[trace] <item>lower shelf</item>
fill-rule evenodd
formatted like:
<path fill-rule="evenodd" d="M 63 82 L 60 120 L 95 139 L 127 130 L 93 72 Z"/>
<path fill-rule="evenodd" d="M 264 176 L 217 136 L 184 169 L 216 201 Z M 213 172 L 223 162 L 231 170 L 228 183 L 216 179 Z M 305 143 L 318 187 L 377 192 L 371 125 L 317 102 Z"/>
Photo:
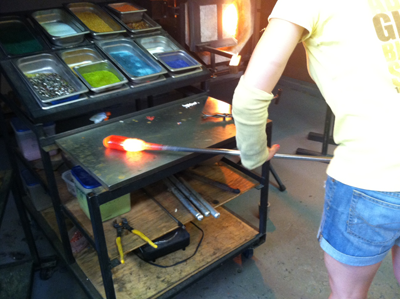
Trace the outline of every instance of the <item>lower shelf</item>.
<path fill-rule="evenodd" d="M 258 231 L 241 220 L 220 206 L 218 210 L 222 215 L 217 219 L 213 219 L 209 217 L 200 222 L 195 221 L 196 225 L 200 227 L 204 232 L 204 238 L 197 253 L 192 258 L 185 262 L 176 266 L 168 268 L 160 268 L 144 262 L 133 253 L 131 253 L 125 256 L 125 264 L 122 264 L 112 269 L 115 291 L 118 299 L 143 298 L 156 298 L 207 267 L 211 265 L 230 253 L 253 239 L 257 236 Z M 100 294 L 105 298 L 104 288 L 97 255 L 93 248 L 88 248 L 76 256 L 76 262 Z M 191 237 L 190 245 L 186 249 L 175 252 L 157 260 L 156 263 L 162 265 L 169 265 L 174 264 L 192 255 L 196 248 L 201 237 L 201 233 L 193 224 L 189 223 L 186 227 Z"/>
<path fill-rule="evenodd" d="M 177 228 L 177 223 L 148 196 L 150 195 L 167 209 L 171 215 L 178 219 L 181 223 L 186 224 L 195 219 L 195 218 L 166 187 L 162 182 L 157 182 L 144 188 L 146 193 L 142 189 L 131 193 L 131 211 L 120 216 L 127 218 L 130 224 L 136 229 L 146 234 L 149 238 L 153 240 Z M 217 181 L 225 183 L 241 190 L 240 194 L 225 191 L 197 180 L 186 177 L 188 183 L 207 201 L 213 206 L 217 207 L 231 200 L 253 188 L 256 184 L 255 181 L 224 163 L 209 165 L 204 165 L 194 168 L 193 172 Z M 65 203 L 65 207 L 76 219 L 81 227 L 93 238 L 93 233 L 92 224 L 90 220 L 79 206 L 77 199 L 68 194 L 64 183 L 58 185 L 60 195 Z M 111 260 L 119 258 L 119 254 L 115 245 L 116 231 L 113 225 L 113 219 L 103 222 L 103 227 L 106 240 L 108 254 Z M 125 254 L 145 244 L 143 240 L 136 236 L 124 230 L 121 241 L 123 249 Z M 53 209 L 49 208 L 41 212 L 54 231 L 58 231 Z M 211 222 L 219 220 L 209 216 Z"/>

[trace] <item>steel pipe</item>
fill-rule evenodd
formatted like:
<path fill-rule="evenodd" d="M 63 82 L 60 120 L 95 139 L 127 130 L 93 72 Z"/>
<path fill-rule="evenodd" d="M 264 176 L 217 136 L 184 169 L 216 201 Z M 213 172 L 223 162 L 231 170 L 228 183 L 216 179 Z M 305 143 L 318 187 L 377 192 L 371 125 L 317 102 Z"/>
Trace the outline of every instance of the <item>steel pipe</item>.
<path fill-rule="evenodd" d="M 211 214 L 214 218 L 218 218 L 220 217 L 220 213 L 206 200 L 196 191 L 192 188 L 191 187 L 188 182 L 181 177 L 177 178 L 188 188 L 190 189 L 190 190 L 197 199 L 209 210 Z"/>
<path fill-rule="evenodd" d="M 176 196 L 185 207 L 191 213 L 200 221 L 205 217 L 188 201 L 184 196 L 173 184 L 169 179 L 164 179 L 163 181 L 167 186 L 172 193 Z"/>
<path fill-rule="evenodd" d="M 170 176 L 169 178 L 174 185 L 178 188 L 178 190 L 182 192 L 198 210 L 206 217 L 210 216 L 210 211 L 201 203 L 198 200 L 193 194 L 192 192 L 193 190 L 188 189 L 185 185 L 174 176 Z"/>

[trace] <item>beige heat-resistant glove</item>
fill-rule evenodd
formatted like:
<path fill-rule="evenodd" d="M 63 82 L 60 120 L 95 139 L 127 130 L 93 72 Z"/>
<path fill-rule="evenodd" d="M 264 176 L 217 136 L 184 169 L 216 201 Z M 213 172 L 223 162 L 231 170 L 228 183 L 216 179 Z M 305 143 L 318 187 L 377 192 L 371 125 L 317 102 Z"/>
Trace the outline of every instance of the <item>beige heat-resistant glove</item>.
<path fill-rule="evenodd" d="M 253 169 L 261 165 L 267 160 L 268 155 L 266 127 L 268 116 L 268 108 L 270 103 L 273 98 L 272 94 L 248 85 L 245 81 L 244 77 L 242 76 L 235 90 L 232 103 L 232 112 L 236 128 L 236 140 L 237 146 L 240 151 L 241 161 L 244 166 L 249 169 Z"/>

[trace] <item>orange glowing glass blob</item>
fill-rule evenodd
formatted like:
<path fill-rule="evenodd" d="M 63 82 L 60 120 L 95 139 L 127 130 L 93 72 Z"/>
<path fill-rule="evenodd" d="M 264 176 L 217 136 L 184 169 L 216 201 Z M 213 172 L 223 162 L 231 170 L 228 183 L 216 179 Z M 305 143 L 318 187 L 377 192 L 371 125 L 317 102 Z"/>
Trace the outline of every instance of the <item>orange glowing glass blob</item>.
<path fill-rule="evenodd" d="M 115 149 L 123 151 L 132 152 L 137 152 L 145 150 L 149 148 L 149 145 L 144 141 L 140 139 L 125 137 L 124 136 L 110 135 L 103 140 L 103 145 L 107 148 Z"/>
<path fill-rule="evenodd" d="M 237 28 L 238 24 L 238 12 L 235 4 L 231 3 L 233 4 L 225 5 L 224 4 L 222 23 L 223 21 L 223 26 L 224 36 L 225 38 L 230 37 L 235 37 L 236 35 Z"/>

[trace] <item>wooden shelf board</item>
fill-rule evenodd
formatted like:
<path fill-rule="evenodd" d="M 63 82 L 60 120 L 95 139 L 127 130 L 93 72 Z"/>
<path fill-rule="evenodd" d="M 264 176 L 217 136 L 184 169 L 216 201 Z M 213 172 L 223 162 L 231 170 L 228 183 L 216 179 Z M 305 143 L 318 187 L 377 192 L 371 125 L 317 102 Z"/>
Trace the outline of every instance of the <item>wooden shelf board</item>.
<path fill-rule="evenodd" d="M 177 223 L 160 207 L 141 190 L 136 192 L 131 193 L 131 210 L 127 213 L 123 214 L 119 217 L 114 218 L 107 221 L 103 222 L 103 227 L 106 240 L 107 248 L 110 259 L 119 258 L 119 253 L 118 253 L 115 241 L 117 235 L 116 230 L 113 226 L 114 219 L 120 220 L 122 217 L 126 218 L 132 227 L 142 232 L 148 237 L 153 240 L 177 228 Z M 158 201 L 169 210 L 178 210 L 173 215 L 181 221 L 185 223 L 195 219 L 182 205 L 179 201 L 167 192 L 161 197 L 157 196 Z M 82 210 L 79 205 L 77 199 L 66 204 L 67 209 L 74 215 L 82 227 L 93 237 L 92 224 L 90 220 Z M 123 229 L 121 240 L 124 253 L 129 252 L 145 244 L 141 238 Z"/>
<path fill-rule="evenodd" d="M 143 298 L 156 298 L 172 288 L 218 260 L 252 239 L 258 234 L 258 231 L 249 226 L 227 211 L 221 207 L 217 209 L 222 215 L 217 219 L 209 217 L 200 222 L 196 220 L 195 223 L 204 230 L 204 239 L 197 253 L 190 260 L 176 266 L 168 268 L 161 268 L 150 265 L 142 261 L 133 253 L 128 254 L 125 258 L 125 264 L 122 264 L 112 269 L 115 290 L 118 299 Z M 97 255 L 92 248 L 88 248 L 79 254 L 76 258 L 78 264 L 99 292 L 105 299 L 105 294 Z M 163 265 L 171 265 L 184 259 L 193 254 L 201 237 L 201 232 L 193 225 L 189 222 L 187 229 L 191 236 L 191 242 L 185 251 L 180 250 L 157 260 L 156 263 Z"/>
<path fill-rule="evenodd" d="M 185 177 L 186 181 L 211 204 L 216 207 L 221 205 L 233 199 L 254 187 L 256 182 L 224 163 L 220 163 L 212 165 L 204 165 L 196 167 L 193 171 L 198 174 L 229 185 L 230 186 L 241 190 L 240 194 L 229 192 L 191 178 Z M 178 227 L 177 223 L 142 190 L 131 193 L 131 211 L 114 219 L 127 218 L 131 226 L 141 231 L 152 240 L 162 236 Z M 183 224 L 187 224 L 195 218 L 166 187 L 163 183 L 159 182 L 145 187 L 146 192 L 155 199 Z M 73 214 L 79 223 L 88 233 L 93 239 L 92 223 L 80 207 L 78 201 L 68 191 L 64 182 L 59 182 L 60 176 L 56 174 L 56 178 L 58 185 L 60 196 L 65 203 L 65 207 Z M 120 257 L 115 243 L 116 231 L 113 225 L 113 219 L 103 222 L 103 227 L 106 239 L 108 253 L 111 260 Z M 122 237 L 122 244 L 124 253 L 130 252 L 140 247 L 146 243 L 137 236 L 125 230 L 124 229 Z M 58 233 L 54 214 L 51 208 L 46 210 L 42 211 L 42 215 L 46 218 L 54 230 Z"/>
<path fill-rule="evenodd" d="M 183 175 L 185 179 L 191 186 L 195 190 L 205 199 L 214 206 L 218 207 L 248 191 L 260 183 L 247 176 L 223 162 L 218 162 L 217 164 L 211 165 L 203 165 L 191 168 L 191 171 L 197 174 L 227 185 L 235 189 L 242 191 L 238 194 L 226 191 L 214 186 L 202 182 Z"/>

